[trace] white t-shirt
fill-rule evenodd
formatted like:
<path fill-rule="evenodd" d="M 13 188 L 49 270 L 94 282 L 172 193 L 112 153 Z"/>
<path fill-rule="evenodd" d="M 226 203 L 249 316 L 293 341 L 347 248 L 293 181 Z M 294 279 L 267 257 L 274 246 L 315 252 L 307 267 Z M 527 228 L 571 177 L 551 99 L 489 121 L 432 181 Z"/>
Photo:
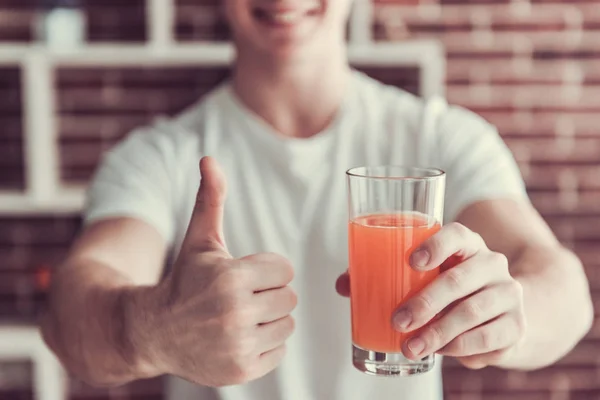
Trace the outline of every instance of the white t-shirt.
<path fill-rule="evenodd" d="M 469 111 L 449 106 L 440 97 L 425 101 L 396 88 L 383 85 L 356 71 L 337 117 L 325 131 L 309 139 L 291 139 L 280 136 L 260 118 L 242 105 L 228 84 L 223 85 L 178 117 L 135 132 L 106 156 L 90 188 L 85 222 L 120 216 L 135 217 L 155 227 L 177 253 L 190 217 L 199 183 L 198 162 L 201 156 L 211 155 L 220 162 L 228 178 L 229 195 L 226 203 L 224 231 L 229 251 L 235 258 L 259 252 L 278 252 L 292 261 L 296 275 L 293 284 L 300 300 L 295 311 L 296 331 L 288 341 L 288 352 L 280 367 L 263 378 L 245 385 L 229 387 L 215 391 L 175 379 L 170 384 L 171 399 L 284 400 L 442 399 L 440 358 L 433 372 L 410 378 L 383 378 L 367 376 L 355 370 L 351 362 L 350 310 L 349 301 L 335 292 L 335 279 L 347 269 L 347 211 L 345 170 L 355 166 L 390 164 L 440 168 L 447 172 L 446 220 L 453 220 L 464 207 L 477 200 L 503 198 L 527 199 L 516 163 L 493 127 Z"/>

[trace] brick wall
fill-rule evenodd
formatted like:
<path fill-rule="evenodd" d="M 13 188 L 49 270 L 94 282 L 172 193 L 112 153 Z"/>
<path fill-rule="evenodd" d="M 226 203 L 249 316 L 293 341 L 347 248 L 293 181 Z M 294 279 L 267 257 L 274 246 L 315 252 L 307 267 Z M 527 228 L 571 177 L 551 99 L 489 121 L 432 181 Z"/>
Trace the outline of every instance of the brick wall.
<path fill-rule="evenodd" d="M 450 101 L 472 109 L 495 123 L 520 162 L 532 199 L 560 238 L 581 255 L 600 306 L 600 232 L 594 223 L 600 221 L 600 144 L 597 111 L 600 103 L 600 1 L 440 0 L 377 1 L 372 30 L 377 40 L 387 41 L 415 37 L 440 37 L 448 50 L 447 90 Z M 102 152 L 135 127 L 149 122 L 157 114 L 175 114 L 226 76 L 224 69 L 176 68 L 83 68 L 61 67 L 56 74 L 59 131 L 60 175 L 65 183 L 79 183 L 87 181 Z M 57 264 L 80 225 L 78 215 L 0 215 L 0 321 L 34 321 L 43 304 L 44 294 L 39 275 Z M 449 359 L 445 367 L 445 391 L 449 400 L 548 400 L 600 399 L 600 321 L 586 340 L 556 366 L 537 372 L 466 371 Z M 1 66 L 0 79 L 0 189 L 22 189 L 24 185 L 19 69 L 15 66 Z M 88 37 L 95 42 L 142 42 L 148 37 L 143 0 L 87 0 L 86 7 L 89 20 Z M 180 42 L 226 40 L 229 32 L 216 9 L 218 0 L 177 0 L 175 35 Z M 35 18 L 33 0 L 0 0 L 0 41 L 32 41 L 31 26 Z M 158 379 L 111 390 L 94 390 L 74 380 L 71 384 L 72 399 L 162 399 L 163 381 Z M 31 399 L 31 366 L 26 363 L 0 364 L 0 400 Z M 369 67 L 365 72 L 386 82 L 417 92 L 419 71 Z"/>
<path fill-rule="evenodd" d="M 575 250 L 583 260 L 594 291 L 595 304 L 600 306 L 600 229 L 596 223 L 600 223 L 600 52 L 600 1 L 512 0 L 390 0 L 377 2 L 373 31 L 378 40 L 392 41 L 407 38 L 440 38 L 447 50 L 447 96 L 450 101 L 474 110 L 496 125 L 519 161 L 532 200 L 562 241 Z M 584 341 L 570 355 L 553 367 L 532 373 L 504 372 L 492 369 L 479 372 L 467 371 L 450 362 L 446 364 L 445 377 L 446 396 L 448 400 L 495 399 L 534 400 L 541 399 L 600 399 L 600 320 L 597 319 L 593 329 Z"/>

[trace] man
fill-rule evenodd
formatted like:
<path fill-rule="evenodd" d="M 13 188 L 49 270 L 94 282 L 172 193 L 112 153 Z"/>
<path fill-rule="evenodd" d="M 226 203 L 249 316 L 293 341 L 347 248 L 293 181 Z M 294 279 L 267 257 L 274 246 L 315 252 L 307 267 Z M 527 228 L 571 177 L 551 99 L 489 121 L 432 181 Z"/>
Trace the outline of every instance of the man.
<path fill-rule="evenodd" d="M 91 187 L 85 229 L 55 277 L 50 312 L 42 330 L 47 341 L 70 371 L 94 385 L 117 385 L 166 373 L 185 379 L 172 382 L 173 399 L 389 399 L 406 398 L 430 400 L 442 398 L 439 362 L 435 371 L 410 379 L 378 379 L 358 373 L 350 363 L 349 302 L 334 291 L 348 295 L 345 170 L 358 165 L 399 164 L 440 168 L 448 172 L 446 214 L 449 223 L 410 257 L 414 269 L 432 269 L 451 257 L 456 264 L 398 310 L 389 320 L 401 332 L 427 326 L 403 347 L 406 356 L 415 359 L 434 353 L 455 357 L 470 369 L 492 365 L 504 368 L 532 369 L 551 364 L 573 347 L 589 329 L 593 315 L 587 282 L 578 258 L 562 247 L 530 204 L 514 161 L 492 126 L 467 111 L 447 106 L 441 98 L 423 101 L 397 89 L 381 85 L 348 68 L 344 32 L 350 0 L 225 0 L 223 6 L 234 35 L 237 55 L 232 82 L 223 85 L 178 118 L 134 133 L 106 157 Z M 163 274 L 163 264 L 171 253 L 174 266 Z"/>

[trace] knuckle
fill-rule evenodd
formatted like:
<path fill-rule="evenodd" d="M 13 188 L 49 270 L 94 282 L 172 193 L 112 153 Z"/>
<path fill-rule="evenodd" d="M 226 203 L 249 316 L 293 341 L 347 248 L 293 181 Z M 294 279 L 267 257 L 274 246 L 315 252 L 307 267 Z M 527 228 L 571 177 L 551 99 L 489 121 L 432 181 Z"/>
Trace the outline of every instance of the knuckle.
<path fill-rule="evenodd" d="M 428 328 L 427 332 L 425 335 L 427 338 L 427 342 L 431 346 L 437 348 L 446 342 L 445 339 L 445 333 L 439 325 L 435 324 Z"/>
<path fill-rule="evenodd" d="M 293 266 L 290 260 L 283 256 L 277 253 L 270 252 L 268 253 L 264 253 L 254 256 L 255 262 L 261 262 L 268 265 L 269 267 L 279 271 L 279 270 L 284 271 L 288 281 L 291 281 L 294 277 L 294 271 Z"/>
<path fill-rule="evenodd" d="M 461 241 L 465 241 L 477 243 L 479 247 L 484 246 L 485 242 L 482 236 L 478 233 L 473 231 L 464 225 L 455 221 L 454 223 L 449 224 L 450 229 L 452 230 L 457 237 L 461 239 Z"/>
<path fill-rule="evenodd" d="M 432 301 L 428 295 L 423 292 L 415 297 L 410 303 L 412 304 L 412 314 L 415 316 L 427 316 L 431 315 L 434 311 L 434 306 Z"/>
<path fill-rule="evenodd" d="M 427 249 L 431 255 L 434 255 L 439 253 L 443 253 L 444 243 L 442 239 L 439 235 L 433 235 L 424 242 L 420 247 L 424 249 Z"/>
<path fill-rule="evenodd" d="M 516 319 L 516 331 L 518 334 L 519 339 L 522 339 L 526 334 L 528 328 L 527 321 L 524 314 L 523 313 L 519 313 Z"/>
<path fill-rule="evenodd" d="M 508 285 L 510 285 L 509 289 L 512 295 L 515 296 L 520 301 L 523 297 L 523 287 L 521 283 L 516 280 L 512 280 L 510 284 Z"/>
<path fill-rule="evenodd" d="M 284 270 L 290 282 L 293 279 L 294 275 L 294 270 L 291 261 L 284 257 L 279 255 L 277 255 L 278 259 L 277 264 L 282 270 Z"/>
<path fill-rule="evenodd" d="M 267 253 L 263 255 L 274 263 L 291 269 L 292 268 L 291 261 L 282 255 L 277 253 L 271 252 Z"/>
<path fill-rule="evenodd" d="M 477 245 L 477 247 L 482 248 L 487 248 L 487 245 L 483 237 L 477 232 L 476 232 L 469 230 L 468 234 Z"/>
<path fill-rule="evenodd" d="M 482 305 L 479 302 L 472 299 L 468 299 L 463 304 L 463 311 L 466 317 L 469 321 L 478 322 L 483 318 L 484 312 Z"/>
<path fill-rule="evenodd" d="M 464 225 L 460 223 L 456 222 L 451 222 L 453 223 L 449 224 L 449 229 L 453 231 L 455 235 L 456 235 L 462 238 L 462 239 L 466 239 L 470 237 L 473 233 L 473 232 Z"/>
<path fill-rule="evenodd" d="M 504 270 L 508 270 L 508 258 L 503 253 L 495 252 L 491 252 L 489 256 L 490 260 L 493 264 L 494 265 L 503 269 Z"/>
<path fill-rule="evenodd" d="M 465 339 L 464 335 L 460 335 L 457 337 L 451 342 L 447 345 L 447 349 L 458 355 L 464 355 L 467 350 L 467 344 L 465 343 Z"/>
<path fill-rule="evenodd" d="M 460 267 L 456 267 L 450 269 L 445 272 L 445 280 L 450 289 L 454 291 L 459 290 L 463 285 L 466 278 L 466 273 Z"/>
<path fill-rule="evenodd" d="M 479 334 L 480 338 L 479 338 L 483 348 L 489 350 L 493 349 L 494 343 L 494 336 L 492 332 L 489 328 L 481 328 L 479 332 Z"/>

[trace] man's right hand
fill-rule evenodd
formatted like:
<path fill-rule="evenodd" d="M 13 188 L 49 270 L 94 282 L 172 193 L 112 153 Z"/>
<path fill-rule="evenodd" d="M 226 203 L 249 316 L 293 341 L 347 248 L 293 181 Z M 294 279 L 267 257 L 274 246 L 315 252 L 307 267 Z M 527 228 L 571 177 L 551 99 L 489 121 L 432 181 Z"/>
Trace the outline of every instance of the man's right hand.
<path fill-rule="evenodd" d="M 294 321 L 290 314 L 297 304 L 296 295 L 288 285 L 293 277 L 293 269 L 287 259 L 275 254 L 257 254 L 236 260 L 228 253 L 223 236 L 222 225 L 226 186 L 225 176 L 214 159 L 203 158 L 200 163 L 202 179 L 195 207 L 179 257 L 169 275 L 156 287 L 140 292 L 137 303 L 145 306 L 132 308 L 130 328 L 133 347 L 138 359 L 149 369 L 150 375 L 166 373 L 176 375 L 193 382 L 212 387 L 244 383 L 259 378 L 274 369 L 280 363 L 285 351 L 285 341 L 294 331 Z"/>

